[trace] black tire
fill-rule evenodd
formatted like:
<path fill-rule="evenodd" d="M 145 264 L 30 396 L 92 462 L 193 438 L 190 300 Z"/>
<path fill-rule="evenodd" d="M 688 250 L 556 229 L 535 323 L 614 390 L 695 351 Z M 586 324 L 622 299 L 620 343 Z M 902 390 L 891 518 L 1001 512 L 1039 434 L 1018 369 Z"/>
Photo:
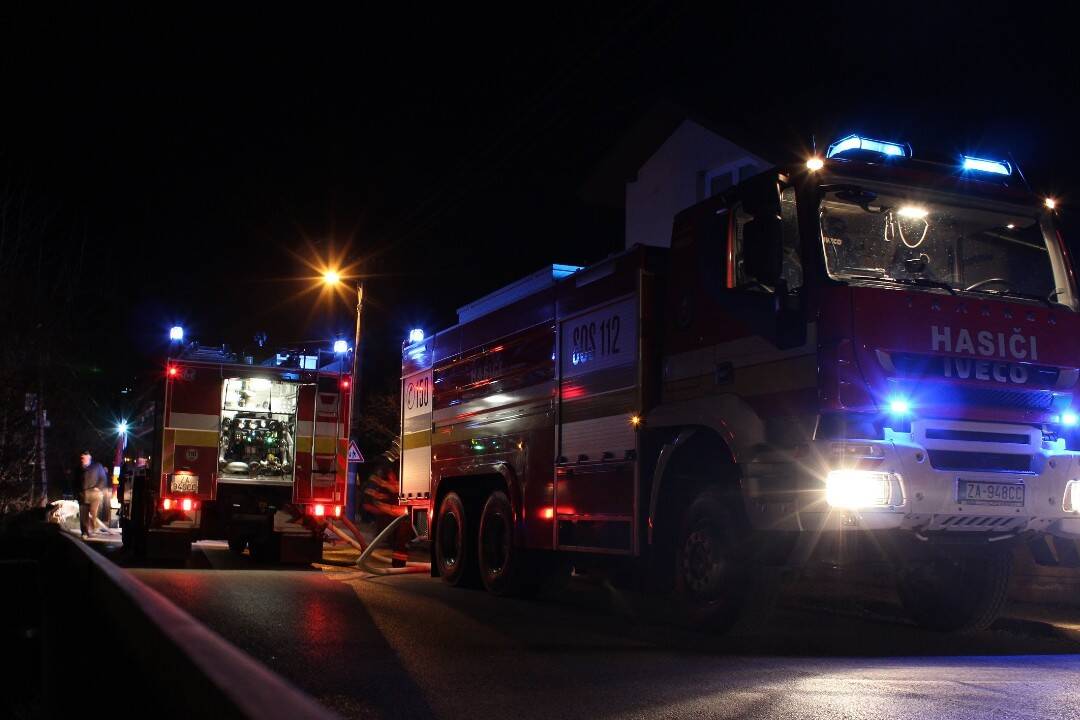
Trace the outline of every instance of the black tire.
<path fill-rule="evenodd" d="M 437 570 L 443 581 L 453 586 L 475 585 L 476 571 L 476 540 L 477 534 L 463 500 L 456 492 L 449 492 L 440 503 L 436 519 L 434 556 Z"/>
<path fill-rule="evenodd" d="M 242 555 L 247 545 L 247 539 L 239 536 L 230 536 L 228 539 L 228 546 L 231 552 L 237 555 Z"/>
<path fill-rule="evenodd" d="M 273 564 L 280 561 L 280 539 L 272 534 L 270 537 L 251 540 L 249 542 L 249 546 L 253 559 L 257 562 L 265 564 Z"/>
<path fill-rule="evenodd" d="M 730 630 L 740 618 L 755 583 L 746 548 L 740 545 L 747 535 L 729 507 L 730 502 L 718 488 L 705 488 L 697 493 L 684 509 L 674 544 L 674 594 L 680 616 L 692 625 L 719 632 Z"/>
<path fill-rule="evenodd" d="M 481 511 L 477 539 L 477 555 L 480 578 L 487 591 L 499 596 L 533 595 L 539 590 L 541 575 L 533 572 L 526 551 L 514 544 L 513 510 L 508 496 L 503 491 L 495 491 L 487 498 Z"/>
<path fill-rule="evenodd" d="M 901 601 L 909 616 L 921 627 L 942 632 L 969 633 L 984 630 L 998 617 L 1007 597 L 1012 565 L 1011 552 L 996 550 L 990 554 L 949 555 L 944 553 L 924 559 L 909 560 L 901 570 L 898 580 L 898 590 Z"/>

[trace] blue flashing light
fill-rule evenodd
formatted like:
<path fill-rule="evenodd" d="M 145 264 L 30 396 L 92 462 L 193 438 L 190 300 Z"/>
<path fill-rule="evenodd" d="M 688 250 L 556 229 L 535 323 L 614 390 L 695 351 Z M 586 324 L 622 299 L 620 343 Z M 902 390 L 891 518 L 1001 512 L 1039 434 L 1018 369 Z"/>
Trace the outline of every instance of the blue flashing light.
<path fill-rule="evenodd" d="M 342 354 L 348 351 L 348 342 L 342 339 L 339 339 L 333 342 L 333 349 L 334 353 L 338 354 Z"/>
<path fill-rule="evenodd" d="M 415 328 L 409 331 L 408 340 L 411 344 L 412 343 L 422 342 L 425 338 L 425 333 L 423 329 L 419 328 Z"/>
<path fill-rule="evenodd" d="M 825 156 L 829 158 L 851 151 L 862 151 L 879 153 L 889 157 L 908 157 L 908 146 L 898 143 L 867 138 L 852 134 L 830 145 Z"/>
<path fill-rule="evenodd" d="M 183 327 L 179 326 L 174 326 L 170 328 L 169 335 L 170 341 L 182 341 L 184 338 L 184 331 Z"/>
<path fill-rule="evenodd" d="M 900 397 L 894 397 L 889 400 L 889 409 L 892 414 L 897 415 L 906 415 L 910 410 L 910 403 L 906 398 Z"/>
<path fill-rule="evenodd" d="M 1061 418 L 1062 424 L 1069 427 L 1075 427 L 1080 421 L 1080 416 L 1074 411 L 1069 410 L 1062 413 Z"/>
<path fill-rule="evenodd" d="M 1012 173 L 1012 169 L 1009 163 L 1001 161 L 982 159 L 969 156 L 962 156 L 962 168 L 966 171 L 973 171 L 1010 176 Z"/>

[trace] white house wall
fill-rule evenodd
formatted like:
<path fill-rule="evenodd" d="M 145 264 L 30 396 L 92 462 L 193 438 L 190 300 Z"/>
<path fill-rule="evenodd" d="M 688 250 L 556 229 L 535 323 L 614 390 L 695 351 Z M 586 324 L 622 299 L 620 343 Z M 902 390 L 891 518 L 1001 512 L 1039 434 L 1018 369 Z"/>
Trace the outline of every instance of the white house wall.
<path fill-rule="evenodd" d="M 688 118 L 675 131 L 639 169 L 636 181 L 626 184 L 626 247 L 636 244 L 669 246 L 674 215 L 704 198 L 703 189 L 705 176 L 712 171 L 748 160 L 756 165 L 759 171 L 771 166 L 769 162 L 751 154 L 737 145 Z"/>

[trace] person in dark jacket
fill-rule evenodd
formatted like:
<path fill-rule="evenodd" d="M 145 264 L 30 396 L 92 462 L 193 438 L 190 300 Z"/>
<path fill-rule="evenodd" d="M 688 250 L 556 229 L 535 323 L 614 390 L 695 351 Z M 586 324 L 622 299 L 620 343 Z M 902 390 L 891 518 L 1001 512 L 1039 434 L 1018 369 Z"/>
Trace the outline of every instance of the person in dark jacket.
<path fill-rule="evenodd" d="M 102 465 L 94 461 L 90 450 L 84 450 L 80 456 L 80 471 L 76 473 L 75 481 L 80 510 L 80 525 L 82 537 L 86 538 L 94 534 L 99 509 L 103 499 L 104 491 L 108 481 L 107 473 Z"/>

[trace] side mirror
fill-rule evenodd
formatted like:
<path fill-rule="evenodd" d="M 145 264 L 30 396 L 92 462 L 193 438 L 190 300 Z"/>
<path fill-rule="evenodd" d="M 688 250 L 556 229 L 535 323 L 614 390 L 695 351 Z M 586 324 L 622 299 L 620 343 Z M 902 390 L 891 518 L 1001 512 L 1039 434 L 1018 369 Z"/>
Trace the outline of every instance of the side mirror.
<path fill-rule="evenodd" d="M 750 276 L 767 285 L 775 285 L 782 274 L 783 254 L 783 241 L 781 220 L 770 213 L 764 213 L 747 222 L 743 229 L 743 258 L 744 268 Z"/>

